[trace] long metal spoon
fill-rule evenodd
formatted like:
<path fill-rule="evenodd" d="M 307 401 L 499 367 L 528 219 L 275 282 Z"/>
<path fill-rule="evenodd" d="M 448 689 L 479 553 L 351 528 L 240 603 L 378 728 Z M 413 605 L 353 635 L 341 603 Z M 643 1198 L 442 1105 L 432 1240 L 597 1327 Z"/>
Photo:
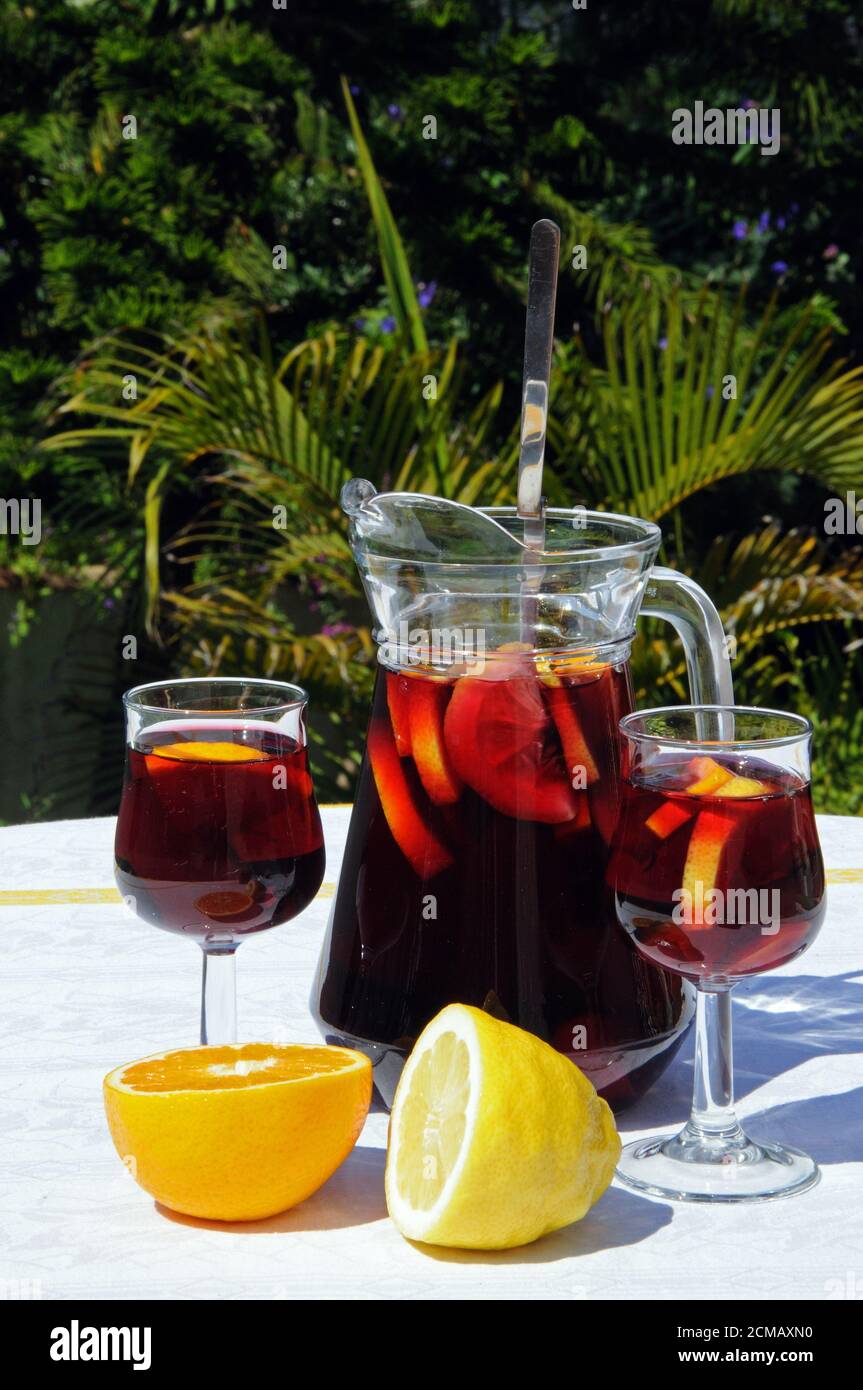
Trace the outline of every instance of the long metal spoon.
<path fill-rule="evenodd" d="M 534 223 L 531 231 L 523 377 L 521 431 L 518 474 L 517 511 L 524 524 L 524 542 L 531 550 L 544 549 L 545 528 L 542 480 L 547 427 L 549 390 L 560 245 L 560 228 L 548 218 Z"/>
<path fill-rule="evenodd" d="M 526 566 L 521 584 L 521 608 L 520 625 L 521 641 L 533 650 L 539 644 L 540 600 L 544 569 L 542 563 L 530 564 L 530 559 L 545 549 L 545 500 L 541 491 L 547 426 L 549 389 L 560 240 L 560 229 L 551 220 L 543 219 L 534 224 L 531 232 L 523 378 L 521 434 L 518 472 L 517 515 L 522 519 Z"/>

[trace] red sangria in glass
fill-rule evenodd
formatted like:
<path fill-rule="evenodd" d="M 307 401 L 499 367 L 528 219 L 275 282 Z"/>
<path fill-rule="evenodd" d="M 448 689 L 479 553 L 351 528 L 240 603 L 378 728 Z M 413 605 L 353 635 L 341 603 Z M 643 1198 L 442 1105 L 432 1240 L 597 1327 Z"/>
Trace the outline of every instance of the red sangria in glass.
<path fill-rule="evenodd" d="M 690 1122 L 679 1135 L 630 1145 L 623 1154 L 618 1175 L 634 1187 L 674 1198 L 722 1201 L 780 1196 L 810 1187 L 819 1174 L 813 1160 L 795 1150 L 749 1140 L 733 1116 L 731 1083 L 730 987 L 743 977 L 788 964 L 801 954 L 817 935 L 825 914 L 825 876 L 812 805 L 809 777 L 810 725 L 798 716 L 773 711 L 732 707 L 687 707 L 630 714 L 620 722 L 624 741 L 624 772 L 621 808 L 608 873 L 619 921 L 643 957 L 694 982 L 698 988 L 695 1097 Z"/>
<path fill-rule="evenodd" d="M 137 915 L 150 924 L 194 939 L 205 952 L 201 1042 L 236 1042 L 234 954 L 244 937 L 295 918 L 317 894 L 324 872 L 323 834 L 307 758 L 305 716 L 307 697 L 301 688 L 273 681 L 209 678 L 166 682 L 132 689 L 124 698 L 127 728 L 126 769 L 115 843 L 115 871 L 118 887 Z"/>

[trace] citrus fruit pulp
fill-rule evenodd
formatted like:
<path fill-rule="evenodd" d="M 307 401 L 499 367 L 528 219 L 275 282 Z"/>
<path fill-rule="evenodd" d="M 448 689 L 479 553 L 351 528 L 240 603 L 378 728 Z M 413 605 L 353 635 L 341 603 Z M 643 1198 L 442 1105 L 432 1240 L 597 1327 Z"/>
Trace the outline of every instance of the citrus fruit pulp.
<path fill-rule="evenodd" d="M 318 1189 L 352 1150 L 365 1120 L 371 1096 L 371 1064 L 363 1054 L 340 1047 L 251 1043 L 231 1046 L 190 1048 L 166 1052 L 118 1067 L 105 1078 L 103 1088 L 108 1125 L 118 1153 L 143 1188 L 166 1207 L 191 1216 L 224 1221 L 259 1220 L 292 1207 Z"/>

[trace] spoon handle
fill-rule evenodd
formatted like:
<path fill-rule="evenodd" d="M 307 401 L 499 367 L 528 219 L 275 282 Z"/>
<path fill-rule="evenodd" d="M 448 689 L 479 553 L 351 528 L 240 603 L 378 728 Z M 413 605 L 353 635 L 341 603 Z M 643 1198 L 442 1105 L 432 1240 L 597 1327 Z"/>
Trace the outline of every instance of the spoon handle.
<path fill-rule="evenodd" d="M 547 424 L 549 387 L 560 246 L 560 229 L 553 221 L 542 219 L 534 224 L 531 232 L 523 378 L 521 432 L 518 478 L 517 509 L 519 517 L 525 520 L 525 544 L 541 549 L 544 535 L 542 479 Z"/>

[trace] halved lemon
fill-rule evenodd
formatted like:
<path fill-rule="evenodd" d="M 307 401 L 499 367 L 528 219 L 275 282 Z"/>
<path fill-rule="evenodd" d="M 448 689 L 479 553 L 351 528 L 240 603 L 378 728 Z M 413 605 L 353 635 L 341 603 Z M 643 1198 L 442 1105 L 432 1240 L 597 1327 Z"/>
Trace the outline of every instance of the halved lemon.
<path fill-rule="evenodd" d="M 162 1053 L 118 1067 L 105 1078 L 103 1088 L 108 1125 L 117 1151 L 143 1189 L 170 1209 L 197 1217 L 227 1221 L 257 1220 L 288 1209 L 312 1194 L 328 1179 L 352 1149 L 364 1124 L 371 1098 L 372 1074 L 369 1058 L 352 1050 L 333 1046 L 254 1044 L 190 1048 Z"/>
<path fill-rule="evenodd" d="M 516 1247 L 582 1218 L 609 1185 L 621 1148 L 611 1112 L 585 1075 L 566 1057 L 535 1036 L 473 1007 L 456 1004 L 445 1007 L 420 1035 L 402 1074 L 392 1108 L 386 1175 L 386 1195 L 389 1214 L 404 1237 L 441 1246 L 487 1249 Z"/>

